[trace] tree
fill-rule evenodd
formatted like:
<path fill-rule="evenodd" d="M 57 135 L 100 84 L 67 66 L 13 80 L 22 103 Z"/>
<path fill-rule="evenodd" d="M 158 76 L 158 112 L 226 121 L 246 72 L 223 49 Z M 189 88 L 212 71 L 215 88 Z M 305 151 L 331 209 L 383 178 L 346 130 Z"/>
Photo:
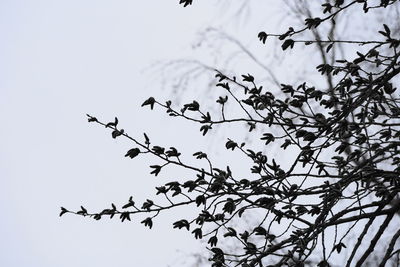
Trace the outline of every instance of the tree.
<path fill-rule="evenodd" d="M 166 148 L 153 144 L 145 133 L 143 139 L 131 136 L 121 128 L 117 118 L 107 124 L 88 114 L 89 121 L 110 129 L 112 138 L 128 138 L 135 145 L 124 155 L 130 159 L 149 153 L 162 161 L 162 165 L 150 163 L 151 174 L 158 176 L 167 165 L 187 169 L 193 173 L 193 179 L 184 182 L 172 181 L 156 188 L 156 195 L 162 195 L 162 200 L 149 199 L 141 204 L 136 204 L 132 196 L 122 208 L 115 205 L 98 212 L 90 212 L 82 206 L 80 211 L 71 211 L 61 207 L 61 214 L 70 213 L 89 217 L 99 220 L 105 217 L 118 217 L 121 221 L 130 220 L 132 216 L 141 214 L 145 216 L 140 222 L 151 229 L 158 214 L 182 206 L 198 207 L 195 217 L 178 219 L 172 227 L 190 231 L 196 239 L 206 239 L 210 249 L 212 266 L 333 266 L 334 259 L 345 259 L 344 266 L 363 266 L 378 245 L 386 246 L 383 254 L 374 256 L 378 266 L 384 266 L 400 254 L 397 242 L 400 230 L 394 223 L 400 213 L 400 159 L 398 152 L 400 133 L 400 101 L 396 86 L 400 71 L 400 38 L 393 21 L 385 21 L 372 39 L 352 40 L 335 39 L 331 34 L 319 31 L 324 24 L 336 22 L 348 9 L 356 9 L 358 15 L 379 10 L 395 8 L 399 4 L 399 0 L 357 0 L 351 1 L 338 0 L 322 3 L 320 16 L 306 17 L 302 28 L 290 27 L 286 32 L 278 34 L 261 32 L 257 36 L 263 44 L 273 37 L 279 40 L 283 51 L 295 50 L 300 45 L 315 45 L 322 55 L 328 55 L 338 45 L 355 47 L 353 56 L 333 61 L 325 60 L 315 68 L 328 82 L 327 88 L 304 81 L 296 85 L 279 84 L 280 93 L 273 93 L 258 83 L 256 77 L 247 73 L 238 77 L 216 70 L 216 86 L 225 92 L 217 100 L 218 112 L 207 111 L 196 99 L 177 108 L 171 101 L 164 102 L 151 97 L 142 104 L 152 109 L 156 106 L 165 110 L 168 115 L 200 124 L 201 135 L 211 134 L 215 127 L 239 123 L 246 124 L 253 140 L 260 140 L 263 145 L 249 144 L 229 138 L 224 145 L 226 149 L 234 151 L 250 162 L 246 178 L 235 173 L 232 166 L 217 167 L 205 152 L 199 151 L 192 156 L 200 161 L 199 165 L 187 163 L 176 147 Z M 287 154 L 290 162 L 283 162 L 281 158 L 273 158 L 264 151 L 274 144 L 280 146 L 281 152 Z M 259 220 L 245 225 L 240 223 L 247 214 L 257 214 Z M 241 251 L 228 251 L 225 242 L 234 242 L 242 247 Z M 180 5 L 190 6 L 193 2 L 180 0 Z M 237 108 L 231 114 L 226 109 L 233 106 Z M 310 31 L 313 38 L 304 39 Z"/>

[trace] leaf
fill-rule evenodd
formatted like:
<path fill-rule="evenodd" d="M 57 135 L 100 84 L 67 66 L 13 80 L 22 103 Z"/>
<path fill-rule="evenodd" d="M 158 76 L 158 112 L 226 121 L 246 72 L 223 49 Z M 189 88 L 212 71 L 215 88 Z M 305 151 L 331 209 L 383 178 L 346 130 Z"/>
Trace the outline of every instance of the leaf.
<path fill-rule="evenodd" d="M 77 214 L 85 216 L 88 214 L 86 209 L 82 206 L 81 205 L 81 210 L 77 212 Z"/>
<path fill-rule="evenodd" d="M 200 128 L 200 132 L 201 130 L 203 132 L 203 136 L 205 136 L 207 132 L 211 129 L 212 129 L 211 125 L 204 125 Z"/>
<path fill-rule="evenodd" d="M 247 122 L 249 123 L 247 124 L 251 127 L 249 127 L 249 132 L 253 131 L 256 127 L 256 123 Z"/>
<path fill-rule="evenodd" d="M 281 145 L 281 149 L 282 148 L 285 150 L 288 146 L 292 144 L 292 143 L 290 139 L 285 139 L 285 142 Z"/>
<path fill-rule="evenodd" d="M 397 88 L 392 86 L 394 85 L 391 83 L 385 83 L 384 85 L 384 89 L 385 93 L 390 94 L 391 94 L 395 92 Z"/>
<path fill-rule="evenodd" d="M 231 227 L 226 228 L 228 229 L 228 232 L 223 235 L 225 237 L 233 237 L 237 236 L 237 233 L 235 229 Z"/>
<path fill-rule="evenodd" d="M 144 220 L 140 222 L 145 225 L 147 228 L 147 226 L 151 229 L 153 225 L 153 223 L 152 218 L 149 217 Z"/>
<path fill-rule="evenodd" d="M 115 128 L 118 124 L 118 119 L 116 116 L 114 122 L 110 122 L 105 125 L 106 128 L 113 127 Z"/>
<path fill-rule="evenodd" d="M 326 13 L 331 13 L 332 8 L 333 6 L 331 4 L 327 3 L 321 5 L 324 7 L 323 13 L 325 14 Z"/>
<path fill-rule="evenodd" d="M 149 98 L 145 101 L 143 102 L 141 106 L 144 107 L 142 106 L 150 105 L 151 110 L 153 110 L 155 102 L 156 102 L 154 98 L 155 97 L 151 97 Z"/>
<path fill-rule="evenodd" d="M 294 32 L 294 28 L 293 27 L 289 27 L 288 31 L 285 33 L 279 36 L 279 40 L 283 40 L 287 38 L 288 36 Z"/>
<path fill-rule="evenodd" d="M 222 105 L 226 103 L 228 99 L 228 96 L 222 97 L 221 95 L 218 100 L 216 102 Z"/>
<path fill-rule="evenodd" d="M 341 242 L 337 244 L 333 247 L 332 251 L 333 250 L 335 250 L 340 254 L 341 251 L 343 247 L 346 248 L 346 246 Z"/>
<path fill-rule="evenodd" d="M 290 47 L 292 49 L 294 46 L 294 40 L 290 39 L 286 39 L 288 40 L 285 40 L 281 47 L 282 47 L 283 50 L 285 50 Z"/>
<path fill-rule="evenodd" d="M 126 154 L 125 153 L 125 157 L 128 157 L 133 158 L 139 155 L 140 153 L 140 149 L 138 148 L 134 148 L 129 150 L 128 150 Z"/>
<path fill-rule="evenodd" d="M 264 44 L 265 44 L 268 36 L 268 34 L 264 32 L 260 32 L 258 35 L 259 40 Z"/>
<path fill-rule="evenodd" d="M 190 0 L 180 0 L 179 3 L 179 4 L 183 4 L 184 7 L 187 7 L 188 5 L 192 5 L 192 2 L 194 1 Z"/>
<path fill-rule="evenodd" d="M 123 129 L 119 130 L 117 130 L 117 129 L 113 131 L 112 134 L 112 138 L 114 138 L 114 139 L 119 136 L 121 136 L 124 132 L 124 130 Z"/>
<path fill-rule="evenodd" d="M 248 231 L 244 231 L 243 233 L 239 234 L 240 238 L 246 242 L 247 242 L 248 239 L 250 235 Z"/>
<path fill-rule="evenodd" d="M 249 98 L 248 99 L 242 100 L 242 102 L 250 106 L 253 106 L 254 102 Z"/>
<path fill-rule="evenodd" d="M 150 168 L 155 169 L 151 171 L 150 174 L 154 174 L 156 176 L 160 173 L 162 166 L 158 165 L 151 165 Z"/>
<path fill-rule="evenodd" d="M 211 121 L 211 116 L 209 112 L 207 112 L 206 115 L 202 115 L 202 119 L 204 119 L 200 122 L 203 123 L 207 123 Z"/>
<path fill-rule="evenodd" d="M 206 199 L 204 195 L 200 195 L 196 197 L 195 201 L 197 206 L 199 206 L 203 204 L 205 205 L 206 203 Z"/>
<path fill-rule="evenodd" d="M 309 18 L 305 19 L 305 24 L 308 28 L 309 29 L 314 28 L 312 27 L 317 28 L 319 26 L 322 20 L 318 17 L 314 18 Z"/>
<path fill-rule="evenodd" d="M 179 229 L 186 228 L 189 232 L 190 226 L 190 225 L 188 221 L 183 219 L 184 220 L 177 221 L 173 223 L 173 228 L 177 228 Z"/>
<path fill-rule="evenodd" d="M 235 211 L 236 207 L 236 206 L 232 198 L 228 198 L 225 204 L 224 203 L 223 211 L 228 213 L 231 214 Z"/>
<path fill-rule="evenodd" d="M 255 230 L 253 230 L 256 236 L 257 235 L 266 236 L 267 234 L 267 230 L 264 228 L 260 226 L 255 228 L 253 229 Z"/>
<path fill-rule="evenodd" d="M 321 64 L 316 67 L 319 72 L 321 72 L 321 73 L 323 76 L 326 72 L 326 74 L 330 74 L 333 70 L 333 67 L 331 65 L 327 64 Z"/>
<path fill-rule="evenodd" d="M 192 192 L 198 185 L 195 181 L 189 180 L 190 181 L 186 181 L 183 185 L 183 188 L 188 188 L 188 192 Z"/>
<path fill-rule="evenodd" d="M 339 7 L 344 4 L 344 0 L 335 0 L 335 7 Z"/>
<path fill-rule="evenodd" d="M 246 245 L 246 247 L 244 248 L 247 254 L 256 254 L 257 252 L 257 246 L 254 244 L 250 242 L 247 242 Z"/>
<path fill-rule="evenodd" d="M 248 82 L 254 82 L 254 77 L 249 74 L 246 76 L 247 75 L 242 75 L 243 79 L 243 81 Z"/>
<path fill-rule="evenodd" d="M 156 187 L 157 192 L 156 195 L 162 194 L 166 194 L 168 191 L 168 189 L 164 186 L 159 186 L 161 187 Z"/>
<path fill-rule="evenodd" d="M 165 148 L 158 146 L 153 146 L 153 147 L 152 149 L 155 154 L 159 155 L 164 154 L 165 150 Z"/>
<path fill-rule="evenodd" d="M 120 216 L 121 222 L 124 222 L 126 220 L 131 221 L 130 217 L 130 213 L 128 212 L 122 212 Z"/>
<path fill-rule="evenodd" d="M 383 24 L 386 34 L 387 37 L 390 38 L 391 32 L 389 27 L 385 24 Z"/>
<path fill-rule="evenodd" d="M 146 133 L 144 133 L 145 140 L 145 144 L 148 145 L 150 145 L 150 140 Z"/>
<path fill-rule="evenodd" d="M 195 235 L 195 239 L 202 239 L 203 235 L 202 234 L 202 230 L 201 228 L 197 228 L 195 229 L 191 232 Z"/>
<path fill-rule="evenodd" d="M 122 209 L 126 209 L 127 208 L 136 206 L 135 205 L 135 201 L 134 203 L 133 198 L 132 195 L 129 199 L 128 203 L 123 206 L 122 205 Z"/>
<path fill-rule="evenodd" d="M 61 207 L 61 211 L 59 215 L 60 217 L 64 215 L 65 213 L 70 212 L 68 210 L 63 207 Z"/>
<path fill-rule="evenodd" d="M 229 92 L 230 88 L 228 83 L 219 83 L 215 86 L 220 87 L 222 87 L 227 90 L 228 90 Z"/>
<path fill-rule="evenodd" d="M 147 210 L 148 212 L 150 209 L 154 204 L 155 203 L 151 200 L 147 199 L 146 202 L 143 203 L 142 208 L 143 209 Z"/>
<path fill-rule="evenodd" d="M 171 188 L 172 192 L 173 190 L 174 192 L 172 195 L 172 197 L 174 197 L 180 194 L 181 192 L 181 188 L 178 186 Z"/>
<path fill-rule="evenodd" d="M 88 118 L 88 122 L 98 122 L 97 118 L 94 117 L 89 115 L 90 114 L 86 114 Z"/>
<path fill-rule="evenodd" d="M 93 217 L 93 219 L 98 220 L 102 219 L 101 218 L 101 214 L 95 214 Z"/>
<path fill-rule="evenodd" d="M 232 149 L 232 151 L 237 147 L 237 143 L 233 142 L 235 141 L 230 140 L 226 143 L 225 147 L 228 149 Z"/>
<path fill-rule="evenodd" d="M 211 250 L 214 254 L 211 260 L 219 263 L 224 263 L 225 261 L 224 254 L 223 250 L 222 250 L 219 248 L 212 248 Z M 218 264 L 220 265 L 215 265 L 211 267 L 221 267 L 224 265 Z"/>
<path fill-rule="evenodd" d="M 198 159 L 207 158 L 207 154 L 200 151 L 195 153 L 192 155 L 196 157 L 196 159 Z"/>
<path fill-rule="evenodd" d="M 175 147 L 169 147 L 171 148 L 164 153 L 168 156 L 166 157 L 178 157 L 182 154 L 180 153 L 179 153 Z"/>
<path fill-rule="evenodd" d="M 274 206 L 275 202 L 273 198 L 266 197 L 262 197 L 258 199 L 254 202 L 257 204 L 261 206 L 261 207 L 270 208 L 273 206 Z"/>
<path fill-rule="evenodd" d="M 199 103 L 196 101 L 191 102 L 193 103 L 186 104 L 184 105 L 183 110 L 183 111 L 187 110 L 192 111 L 198 111 L 200 107 Z"/>
<path fill-rule="evenodd" d="M 265 145 L 269 145 L 268 144 L 275 141 L 275 137 L 270 133 L 264 133 L 262 138 L 261 139 L 261 140 L 265 140 L 265 142 L 266 140 Z"/>
<path fill-rule="evenodd" d="M 207 243 L 210 244 L 211 247 L 216 246 L 217 242 L 218 244 L 218 240 L 217 236 L 212 236 L 208 241 Z"/>
<path fill-rule="evenodd" d="M 329 52 L 333 46 L 333 43 L 332 43 L 328 45 L 326 49 L 326 53 L 330 53 Z"/>
<path fill-rule="evenodd" d="M 218 73 L 214 76 L 217 78 L 219 78 L 219 82 L 220 82 L 226 79 L 227 77 L 224 75 L 220 73 Z"/>
<path fill-rule="evenodd" d="M 330 267 L 330 265 L 326 260 L 322 260 L 324 261 L 319 262 L 317 266 L 318 267 Z"/>

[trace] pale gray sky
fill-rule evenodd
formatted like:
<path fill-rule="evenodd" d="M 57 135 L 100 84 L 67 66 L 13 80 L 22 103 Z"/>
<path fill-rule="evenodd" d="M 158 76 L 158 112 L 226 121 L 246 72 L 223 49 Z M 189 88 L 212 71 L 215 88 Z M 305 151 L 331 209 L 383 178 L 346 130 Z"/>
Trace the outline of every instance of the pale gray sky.
<path fill-rule="evenodd" d="M 86 112 L 110 120 L 117 114 L 129 130 L 142 132 L 147 130 L 162 143 L 175 136 L 173 129 L 168 129 L 169 123 L 162 114 L 140 109 L 141 102 L 150 95 L 160 94 L 159 85 L 148 80 L 149 73 L 142 73 L 144 69 L 157 60 L 178 57 L 182 51 L 190 51 L 190 41 L 194 38 L 197 28 L 210 23 L 215 15 L 210 8 L 199 5 L 194 9 L 184 9 L 174 1 L 140 1 L 136 0 L 122 1 L 2 0 L 0 4 L 0 120 L 1 125 L 0 138 L 0 266 L 27 266 L 34 267 L 57 266 L 165 266 L 169 264 L 176 266 L 182 256 L 177 251 L 181 246 L 187 251 L 195 251 L 198 243 L 181 231 L 172 231 L 170 223 L 158 223 L 151 232 L 137 222 L 121 224 L 118 220 L 98 222 L 72 216 L 58 217 L 60 205 L 75 209 L 82 203 L 93 209 L 100 209 L 112 203 L 122 204 L 133 194 L 138 200 L 153 195 L 153 186 L 164 181 L 157 181 L 150 175 L 146 161 L 129 161 L 123 157 L 125 151 L 130 148 L 126 142 L 113 140 L 105 130 L 87 123 Z M 161 137 L 161 131 L 167 133 L 166 137 Z M 185 242 L 184 247 L 178 242 Z"/>
<path fill-rule="evenodd" d="M 143 100 L 154 94 L 165 100 L 173 97 L 168 89 L 160 90 L 161 85 L 156 73 L 149 68 L 155 61 L 189 57 L 192 53 L 191 46 L 199 30 L 207 26 L 219 28 L 227 26 L 226 21 L 231 20 L 233 32 L 240 30 L 240 23 L 232 12 L 223 17 L 224 6 L 212 1 L 198 1 L 195 8 L 182 8 L 177 1 L 101 0 L 1 0 L 0 8 L 0 129 L 0 266 L 59 267 L 108 266 L 188 266 L 184 259 L 190 253 L 199 251 L 199 243 L 183 231 L 172 230 L 171 223 L 175 218 L 173 213 L 157 220 L 151 232 L 136 220 L 123 224 L 118 220 L 95 221 L 74 216 L 57 217 L 61 206 L 77 210 L 82 203 L 89 209 L 96 210 L 109 206 L 111 202 L 122 206 L 132 194 L 139 201 L 152 196 L 154 186 L 167 182 L 149 175 L 149 159 L 129 160 L 122 156 L 130 147 L 129 142 L 111 139 L 110 133 L 99 127 L 88 124 L 85 114 L 89 113 L 105 120 L 113 120 L 114 116 L 118 116 L 124 128 L 138 138 L 145 130 L 158 144 L 174 145 L 191 154 L 213 141 L 208 138 L 201 138 L 197 127 L 188 127 L 179 122 L 170 120 L 161 112 L 152 112 L 139 108 Z M 247 36 L 254 38 L 260 29 L 255 28 L 254 32 L 242 31 Z M 186 127 L 184 136 L 177 134 L 180 127 Z M 191 135 L 199 138 L 194 148 Z"/>
<path fill-rule="evenodd" d="M 131 145 L 125 140 L 113 140 L 106 129 L 87 123 L 86 112 L 108 121 L 118 116 L 121 125 L 132 135 L 140 138 L 145 130 L 157 144 L 176 146 L 191 154 L 215 141 L 208 137 L 202 139 L 197 127 L 188 127 L 180 121 L 167 119 L 163 112 L 139 108 L 141 103 L 149 96 L 157 95 L 162 99 L 174 98 L 168 88 L 162 89 L 157 74 L 148 69 L 155 61 L 189 57 L 192 53 L 191 47 L 198 31 L 206 26 L 230 28 L 231 33 L 240 34 L 245 43 L 255 45 L 255 49 L 266 49 L 254 38 L 264 27 L 241 28 L 239 19 L 228 25 L 227 21 L 232 21 L 233 12 L 223 16 L 224 6 L 212 1 L 197 1 L 196 6 L 184 9 L 177 1 L 156 0 L 150 1 L 128 0 L 107 1 L 103 0 L 0 0 L 0 7 L 0 179 L 0 266 L 59 267 L 108 266 L 188 266 L 182 259 L 189 253 L 199 251 L 200 244 L 184 231 L 171 230 L 174 212 L 157 220 L 151 232 L 133 218 L 133 222 L 122 223 L 118 220 L 106 220 L 96 221 L 74 216 L 57 217 L 61 206 L 77 210 L 82 203 L 89 209 L 96 210 L 109 206 L 111 202 L 122 206 L 132 194 L 138 200 L 144 200 L 154 194 L 153 187 L 167 181 L 149 175 L 149 157 L 131 161 L 123 157 Z M 267 24 L 275 12 L 270 0 L 270 6 L 254 25 L 264 25 L 268 29 L 287 28 L 281 19 Z M 265 63 L 278 56 L 274 50 L 265 50 Z M 275 73 L 286 82 L 288 70 Z M 237 69 L 246 69 L 247 64 L 236 64 Z M 184 180 L 185 173 L 171 173 Z M 193 146 L 192 136 L 196 137 L 196 147 Z M 184 135 L 177 132 L 184 127 Z M 180 210 L 182 216 L 188 211 Z"/>

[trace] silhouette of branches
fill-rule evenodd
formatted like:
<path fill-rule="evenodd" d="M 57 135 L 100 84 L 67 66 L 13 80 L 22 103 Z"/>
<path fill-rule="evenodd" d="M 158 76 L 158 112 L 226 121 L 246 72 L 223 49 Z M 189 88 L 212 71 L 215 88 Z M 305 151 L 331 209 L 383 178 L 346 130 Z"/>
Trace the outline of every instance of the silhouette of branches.
<path fill-rule="evenodd" d="M 119 127 L 119 121 L 104 122 L 88 114 L 88 120 L 111 131 L 112 138 L 128 138 L 134 146 L 124 155 L 131 159 L 148 153 L 163 163 L 150 165 L 151 174 L 158 176 L 168 167 L 185 168 L 193 173 L 193 179 L 184 182 L 172 181 L 156 188 L 156 194 L 164 197 L 157 201 L 150 199 L 138 205 L 132 197 L 121 208 L 115 205 L 98 212 L 91 212 L 82 206 L 77 212 L 62 208 L 60 215 L 71 213 L 99 220 L 105 217 L 118 217 L 122 222 L 137 214 L 148 216 L 140 222 L 151 229 L 157 215 L 180 206 L 191 206 L 199 211 L 195 217 L 178 219 L 172 227 L 190 231 L 196 239 L 206 239 L 210 249 L 212 266 L 331 266 L 335 255 L 342 253 L 347 266 L 363 266 L 385 234 L 391 234 L 385 253 L 379 259 L 379 266 L 385 266 L 388 260 L 399 253 L 396 243 L 400 235 L 398 227 L 392 233 L 389 226 L 400 212 L 400 159 L 399 155 L 400 137 L 400 100 L 396 84 L 400 69 L 399 36 L 395 35 L 387 24 L 383 24 L 376 36 L 376 40 L 336 40 L 328 33 L 327 39 L 320 38 L 324 33 L 315 30 L 325 23 L 334 23 L 346 9 L 356 8 L 365 13 L 399 4 L 397 0 L 369 1 L 365 0 L 347 1 L 336 0 L 321 4 L 323 16 L 306 18 L 303 27 L 298 29 L 291 27 L 286 32 L 279 34 L 260 32 L 258 38 L 265 44 L 269 38 L 279 38 L 283 50 L 295 49 L 298 44 L 314 45 L 325 57 L 337 45 L 362 46 L 365 52 L 356 52 L 353 59 L 325 60 L 315 68 L 328 82 L 328 88 L 320 88 L 305 81 L 297 85 L 279 84 L 280 96 L 258 84 L 256 77 L 246 74 L 236 77 L 215 69 L 215 86 L 223 92 L 216 101 L 217 109 L 207 110 L 196 100 L 179 106 L 150 97 L 141 106 L 162 109 L 169 115 L 198 125 L 202 135 L 212 134 L 214 128 L 237 123 L 246 125 L 253 139 L 263 143 L 256 148 L 243 142 L 228 138 L 224 145 L 226 149 L 243 156 L 243 162 L 252 162 L 247 168 L 250 174 L 246 179 L 233 172 L 230 166 L 218 167 L 205 152 L 199 151 L 190 156 L 200 161 L 198 165 L 189 164 L 177 148 L 154 145 L 146 133 L 142 138 L 132 136 Z M 290 154 L 295 157 L 290 161 L 271 157 L 263 152 L 268 146 L 279 146 L 282 154 Z M 240 222 L 247 213 L 259 214 L 257 223 L 238 226 L 235 222 Z M 239 251 L 228 251 L 224 245 L 224 239 L 239 244 L 243 249 Z M 310 30 L 314 39 L 302 39 L 302 34 Z M 234 114 L 227 112 L 227 104 L 237 108 Z M 191 5 L 193 1 L 179 1 L 185 6 Z M 256 128 L 261 129 L 261 134 L 252 130 Z M 351 234 L 358 237 L 352 241 Z"/>

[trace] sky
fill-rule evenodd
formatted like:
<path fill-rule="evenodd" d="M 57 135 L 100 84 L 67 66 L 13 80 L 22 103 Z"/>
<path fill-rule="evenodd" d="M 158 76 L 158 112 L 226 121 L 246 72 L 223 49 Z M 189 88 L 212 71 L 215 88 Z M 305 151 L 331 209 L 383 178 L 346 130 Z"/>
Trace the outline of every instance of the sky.
<path fill-rule="evenodd" d="M 186 232 L 172 229 L 171 225 L 177 215 L 183 217 L 191 211 L 182 209 L 157 219 L 152 230 L 147 230 L 136 217 L 130 222 L 121 223 L 118 219 L 96 221 L 76 216 L 59 217 L 60 206 L 76 210 L 82 205 L 93 211 L 109 207 L 113 203 L 121 207 L 131 195 L 139 202 L 154 195 L 154 188 L 172 179 L 187 179 L 189 174 L 172 169 L 166 176 L 154 178 L 150 173 L 149 163 L 156 163 L 149 158 L 130 160 L 123 156 L 133 146 L 127 140 L 111 138 L 110 132 L 96 125 L 88 124 L 86 114 L 90 114 L 106 122 L 118 117 L 121 125 L 131 135 L 140 139 L 145 131 L 156 144 L 176 147 L 183 152 L 192 154 L 202 148 L 213 152 L 214 156 L 223 162 L 224 158 L 218 149 L 219 139 L 207 136 L 202 138 L 197 126 L 168 118 L 161 109 L 150 112 L 139 105 L 151 95 L 161 99 L 192 100 L 197 97 L 207 101 L 207 96 L 200 88 L 204 83 L 191 82 L 185 90 L 176 90 L 171 81 L 182 73 L 182 68 L 171 67 L 164 74 L 158 62 L 192 58 L 195 53 L 197 58 L 242 73 L 248 70 L 249 63 L 241 54 L 229 54 L 235 44 L 223 42 L 213 29 L 205 37 L 198 32 L 208 27 L 225 31 L 240 37 L 244 45 L 258 52 L 263 63 L 257 71 L 265 73 L 265 66 L 276 68 L 275 74 L 282 83 L 297 77 L 289 73 L 300 58 L 288 52 L 286 63 L 274 46 L 265 48 L 256 38 L 258 32 L 262 30 L 284 31 L 289 23 L 277 10 L 273 1 L 264 1 L 265 13 L 256 20 L 246 20 L 247 11 L 238 14 L 236 9 L 215 1 L 197 1 L 194 6 L 184 8 L 176 1 L 155 0 L 151 1 L 127 0 L 108 1 L 102 0 L 0 0 L 0 7 L 0 144 L 0 266 L 59 267 L 108 266 L 190 266 L 193 253 L 204 253 L 202 245 Z M 212 52 L 225 56 L 230 61 L 217 59 Z M 220 130 L 221 135 L 232 132 Z M 294 73 L 300 76 L 303 69 Z M 270 77 L 266 75 L 267 84 Z"/>
<path fill-rule="evenodd" d="M 146 165 L 138 165 L 123 158 L 124 149 L 130 148 L 111 139 L 108 132 L 87 123 L 85 114 L 89 113 L 112 120 L 116 114 L 136 131 L 135 123 L 157 135 L 158 129 L 152 125 L 161 125 L 164 130 L 169 126 L 162 118 L 143 112 L 139 107 L 142 101 L 151 94 L 160 94 L 159 89 L 146 79 L 145 68 L 157 60 L 176 56 L 187 47 L 194 34 L 193 30 L 205 23 L 211 17 L 203 10 L 185 10 L 172 1 L 0 1 L 0 33 L 2 41 L 0 45 L 0 121 L 3 126 L 0 135 L 0 209 L 2 213 L 0 223 L 0 266 L 166 266 L 180 261 L 182 256 L 176 251 L 183 246 L 196 251 L 197 245 L 191 237 L 178 231 L 171 231 L 171 225 L 159 225 L 151 232 L 137 222 L 121 224 L 118 220 L 97 222 L 73 216 L 58 217 L 60 206 L 76 209 L 82 204 L 98 209 L 109 206 L 111 202 L 122 204 L 133 194 L 140 199 L 146 197 L 143 191 L 152 192 L 153 183 L 140 180 L 151 179 Z"/>
<path fill-rule="evenodd" d="M 137 221 L 122 223 L 118 220 L 106 220 L 96 221 L 75 216 L 58 217 L 60 206 L 77 210 L 81 204 L 91 210 L 100 210 L 113 204 L 124 205 L 131 194 L 141 201 L 154 194 L 153 187 L 166 181 L 157 180 L 149 174 L 148 159 L 132 161 L 122 157 L 131 145 L 124 140 L 113 140 L 105 129 L 87 123 L 86 113 L 111 121 L 116 115 L 131 134 L 140 137 L 145 130 L 158 143 L 176 145 L 193 153 L 191 136 L 199 136 L 198 130 L 167 119 L 163 112 L 152 112 L 140 108 L 140 104 L 152 94 L 167 99 L 175 96 L 160 84 L 159 74 L 150 67 L 159 61 L 186 57 L 192 53 L 192 45 L 198 30 L 208 26 L 219 27 L 224 23 L 220 6 L 210 1 L 197 4 L 195 8 L 184 8 L 175 1 L 157 0 L 153 1 L 123 0 L 114 1 L 94 0 L 79 1 L 75 0 L 1 0 L 0 5 L 0 121 L 2 127 L 0 133 L 0 266 L 28 266 L 32 267 L 61 266 L 187 266 L 188 255 L 199 251 L 200 244 L 185 232 L 172 230 L 173 215 L 166 215 L 158 220 L 151 232 Z M 213 141 L 206 138 L 198 142 L 199 146 L 209 146 Z M 185 127 L 185 136 L 178 136 L 179 127 Z"/>

